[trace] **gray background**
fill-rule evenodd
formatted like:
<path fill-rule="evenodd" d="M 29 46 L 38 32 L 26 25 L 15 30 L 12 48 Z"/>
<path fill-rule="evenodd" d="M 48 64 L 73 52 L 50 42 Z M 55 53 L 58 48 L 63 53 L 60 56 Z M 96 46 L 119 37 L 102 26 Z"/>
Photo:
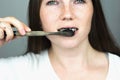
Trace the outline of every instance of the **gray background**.
<path fill-rule="evenodd" d="M 20 20 L 26 24 L 27 24 L 27 15 L 28 1 L 30 0 L 0 0 L 0 17 L 13 16 Z M 101 0 L 102 2 L 103 8 L 104 8 L 103 10 L 105 11 L 105 15 L 109 26 L 115 38 L 119 45 L 120 43 L 120 31 L 119 33 L 120 27 L 120 9 L 119 11 L 120 4 L 120 0 Z M 6 57 L 19 55 L 24 53 L 26 49 L 27 45 L 27 37 L 22 37 L 24 38 L 20 38 L 12 41 L 8 43 L 1 47 L 0 48 L 0 57 Z"/>
<path fill-rule="evenodd" d="M 28 4 L 29 0 L 0 0 L 0 17 L 13 16 L 20 20 L 26 24 L 27 24 L 27 12 Z M 24 38 L 20 38 L 10 42 L 6 44 L 0 48 L 0 57 L 3 57 L 14 56 L 25 53 L 25 52 L 27 45 L 27 40 L 25 39 L 27 39 L 25 36 Z"/>

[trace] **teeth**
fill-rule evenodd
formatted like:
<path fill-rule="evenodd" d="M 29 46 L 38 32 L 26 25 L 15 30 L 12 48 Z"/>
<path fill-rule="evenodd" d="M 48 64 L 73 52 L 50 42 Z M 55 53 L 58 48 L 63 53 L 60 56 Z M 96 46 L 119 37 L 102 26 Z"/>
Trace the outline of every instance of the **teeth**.
<path fill-rule="evenodd" d="M 59 29 L 59 31 L 65 31 L 66 29 L 67 28 L 63 28 Z"/>
<path fill-rule="evenodd" d="M 64 28 L 58 29 L 58 31 L 62 31 L 71 30 L 74 32 L 78 30 L 79 29 L 74 27 L 72 28 Z"/>
<path fill-rule="evenodd" d="M 71 28 L 70 31 L 71 29 L 74 33 L 77 29 L 75 28 Z"/>

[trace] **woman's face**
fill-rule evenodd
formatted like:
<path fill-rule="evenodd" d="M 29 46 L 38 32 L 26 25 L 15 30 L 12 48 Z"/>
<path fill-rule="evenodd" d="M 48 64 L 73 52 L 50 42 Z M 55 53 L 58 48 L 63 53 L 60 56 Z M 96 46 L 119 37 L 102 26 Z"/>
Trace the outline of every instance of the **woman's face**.
<path fill-rule="evenodd" d="M 88 35 L 90 31 L 91 26 L 91 22 L 93 13 L 93 9 L 92 0 L 43 0 L 41 5 L 40 12 L 40 17 L 42 24 L 43 30 L 47 32 L 55 32 L 59 30 L 57 29 L 64 28 L 69 28 L 74 27 L 79 29 L 76 31 L 74 36 L 72 37 L 55 36 L 47 36 L 47 38 L 51 41 L 52 45 L 56 45 L 60 47 L 66 48 L 70 48 L 77 47 L 81 44 L 87 41 L 88 43 Z"/>

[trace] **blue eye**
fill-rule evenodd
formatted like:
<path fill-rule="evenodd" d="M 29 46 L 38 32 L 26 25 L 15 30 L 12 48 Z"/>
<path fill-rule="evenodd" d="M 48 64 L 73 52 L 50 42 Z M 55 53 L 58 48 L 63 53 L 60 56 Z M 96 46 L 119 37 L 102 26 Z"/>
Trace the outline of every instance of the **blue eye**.
<path fill-rule="evenodd" d="M 60 3 L 58 1 L 52 0 L 50 1 L 48 1 L 46 5 L 58 5 Z"/>
<path fill-rule="evenodd" d="M 77 4 L 81 4 L 85 3 L 85 0 L 75 0 L 74 3 Z"/>

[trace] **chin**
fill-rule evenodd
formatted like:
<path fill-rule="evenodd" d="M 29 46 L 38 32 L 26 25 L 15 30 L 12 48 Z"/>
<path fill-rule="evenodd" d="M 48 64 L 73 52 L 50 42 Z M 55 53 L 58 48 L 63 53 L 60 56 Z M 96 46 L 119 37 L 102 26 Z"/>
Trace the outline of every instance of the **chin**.
<path fill-rule="evenodd" d="M 57 43 L 57 46 L 61 48 L 68 49 L 70 49 L 75 48 L 79 46 L 77 42 L 73 41 L 69 41 L 65 40 L 67 41 Z"/>
<path fill-rule="evenodd" d="M 47 38 L 51 41 L 52 45 L 58 47 L 66 49 L 78 48 L 81 42 L 78 38 L 73 38 L 75 37 L 71 38 L 64 38 L 66 37 L 62 38 L 57 37 L 59 38 L 55 37 L 51 37 L 53 36 Z"/>
<path fill-rule="evenodd" d="M 73 49 L 78 47 L 76 46 L 71 45 L 69 46 L 62 46 L 62 48 L 67 49 Z"/>

